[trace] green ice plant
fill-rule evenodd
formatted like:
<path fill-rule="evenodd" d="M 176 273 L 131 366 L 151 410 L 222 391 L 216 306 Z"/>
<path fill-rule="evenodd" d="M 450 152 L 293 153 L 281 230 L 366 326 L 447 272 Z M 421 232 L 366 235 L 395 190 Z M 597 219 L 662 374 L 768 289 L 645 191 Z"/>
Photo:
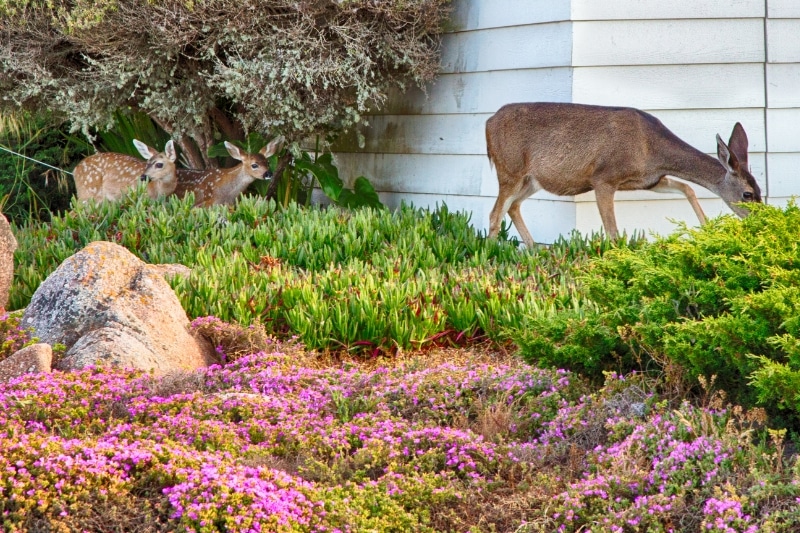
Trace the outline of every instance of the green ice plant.
<path fill-rule="evenodd" d="M 205 209 L 192 208 L 191 200 L 172 197 L 162 201 L 152 201 L 136 189 L 118 203 L 74 204 L 71 212 L 45 225 L 29 223 L 19 229 L 15 278 L 11 296 L 11 309 L 24 307 L 38 285 L 64 259 L 95 239 L 119 243 L 149 263 L 182 263 L 192 268 L 192 274 L 171 281 L 189 317 L 213 316 L 240 324 L 262 323 L 268 333 L 281 336 L 299 335 L 310 347 L 375 351 L 418 348 L 433 343 L 460 343 L 482 334 L 497 342 L 508 342 L 509 332 L 526 325 L 529 316 L 546 316 L 564 308 L 580 308 L 584 303 L 575 280 L 575 266 L 598 252 L 595 241 L 576 236 L 550 246 L 527 251 L 518 249 L 515 241 L 487 239 L 469 225 L 469 216 L 441 206 L 431 212 L 406 206 L 396 211 L 377 209 L 306 208 L 292 203 L 284 209 L 257 197 L 245 196 L 234 206 L 216 206 Z"/>

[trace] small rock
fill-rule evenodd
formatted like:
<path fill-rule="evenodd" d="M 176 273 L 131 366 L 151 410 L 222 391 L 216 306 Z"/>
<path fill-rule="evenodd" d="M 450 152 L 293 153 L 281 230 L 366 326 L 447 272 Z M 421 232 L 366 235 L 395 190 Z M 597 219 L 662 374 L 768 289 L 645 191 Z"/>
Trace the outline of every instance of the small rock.
<path fill-rule="evenodd" d="M 52 357 L 53 355 L 51 345 L 43 343 L 38 343 L 26 347 L 18 351 L 2 361 L 0 361 L 0 383 L 5 383 L 13 379 L 26 374 L 37 373 L 47 373 L 51 372 Z"/>

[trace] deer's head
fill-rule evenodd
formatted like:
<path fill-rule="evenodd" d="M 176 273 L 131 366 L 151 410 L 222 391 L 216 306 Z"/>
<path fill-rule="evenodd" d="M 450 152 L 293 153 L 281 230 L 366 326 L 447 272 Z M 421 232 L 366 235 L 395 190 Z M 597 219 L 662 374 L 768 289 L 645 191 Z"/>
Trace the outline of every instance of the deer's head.
<path fill-rule="evenodd" d="M 749 168 L 748 159 L 748 140 L 745 132 L 741 124 L 737 122 L 734 127 L 728 145 L 717 134 L 717 154 L 720 162 L 726 170 L 726 175 L 717 192 L 726 203 L 738 216 L 744 217 L 750 213 L 746 208 L 735 204 L 751 202 L 762 203 L 761 191 Z"/>

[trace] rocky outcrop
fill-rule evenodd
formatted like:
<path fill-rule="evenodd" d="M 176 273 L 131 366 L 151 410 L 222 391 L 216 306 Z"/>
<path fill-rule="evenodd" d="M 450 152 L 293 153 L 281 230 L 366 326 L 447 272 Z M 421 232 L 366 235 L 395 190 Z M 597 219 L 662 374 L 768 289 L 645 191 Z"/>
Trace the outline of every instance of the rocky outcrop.
<path fill-rule="evenodd" d="M 17 247 L 17 242 L 12 232 L 9 224 L 6 218 L 0 212 L 0 312 L 3 312 L 8 302 L 9 295 L 9 291 L 13 277 L 13 254 Z"/>
<path fill-rule="evenodd" d="M 27 328 L 32 327 L 39 341 L 50 344 L 60 343 L 66 346 L 66 353 L 54 366 L 60 370 L 80 369 L 89 366 L 114 366 L 147 370 L 159 375 L 178 370 L 193 370 L 216 362 L 214 349 L 206 340 L 192 335 L 188 330 L 189 321 L 177 297 L 162 275 L 168 272 L 174 274 L 186 271 L 149 265 L 138 259 L 125 248 L 110 242 L 94 242 L 67 259 L 38 288 L 23 316 L 21 326 Z"/>
<path fill-rule="evenodd" d="M 43 343 L 37 343 L 22 349 L 0 362 L 0 383 L 4 383 L 26 374 L 35 373 L 43 373 L 51 371 L 52 357 L 53 355 L 51 346 Z"/>

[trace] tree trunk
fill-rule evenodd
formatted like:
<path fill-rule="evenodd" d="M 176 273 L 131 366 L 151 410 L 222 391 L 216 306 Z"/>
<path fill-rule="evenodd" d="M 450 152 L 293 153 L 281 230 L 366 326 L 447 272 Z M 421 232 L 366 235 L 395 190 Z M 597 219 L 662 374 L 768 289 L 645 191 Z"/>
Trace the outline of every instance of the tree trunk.
<path fill-rule="evenodd" d="M 198 146 L 192 138 L 188 135 L 184 135 L 176 141 L 181 149 L 181 154 L 190 168 L 197 169 L 204 169 L 208 167 L 207 162 Z M 155 116 L 150 115 L 153 121 L 157 124 L 167 133 L 174 138 L 174 130 L 169 123 Z"/>

